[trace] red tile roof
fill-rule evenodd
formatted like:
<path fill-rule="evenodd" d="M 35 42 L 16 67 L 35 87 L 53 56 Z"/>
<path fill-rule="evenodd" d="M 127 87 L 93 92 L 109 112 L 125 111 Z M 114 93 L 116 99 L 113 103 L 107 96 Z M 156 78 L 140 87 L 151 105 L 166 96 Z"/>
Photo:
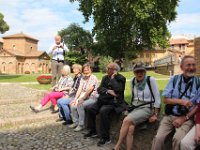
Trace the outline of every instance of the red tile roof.
<path fill-rule="evenodd" d="M 184 44 L 189 44 L 188 40 L 186 39 L 182 39 L 184 38 L 180 39 L 182 38 L 178 39 L 170 39 L 170 45 Z"/>
<path fill-rule="evenodd" d="M 12 35 L 4 36 L 3 39 L 17 38 L 24 38 L 31 39 L 35 41 L 40 41 L 32 37 L 21 32 L 21 33 L 14 34 Z"/>

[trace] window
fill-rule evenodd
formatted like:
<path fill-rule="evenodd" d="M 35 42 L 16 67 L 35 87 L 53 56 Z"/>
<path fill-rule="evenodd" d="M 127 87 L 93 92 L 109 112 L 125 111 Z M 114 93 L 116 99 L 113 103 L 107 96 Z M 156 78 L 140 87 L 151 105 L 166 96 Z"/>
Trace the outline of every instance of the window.
<path fill-rule="evenodd" d="M 181 44 L 179 44 L 179 50 L 181 50 Z"/>
<path fill-rule="evenodd" d="M 149 58 L 150 56 L 148 52 L 146 55 L 146 58 Z"/>
<path fill-rule="evenodd" d="M 17 45 L 13 44 L 13 48 L 15 51 L 16 46 Z"/>
<path fill-rule="evenodd" d="M 185 44 L 182 44 L 182 50 L 185 50 Z"/>

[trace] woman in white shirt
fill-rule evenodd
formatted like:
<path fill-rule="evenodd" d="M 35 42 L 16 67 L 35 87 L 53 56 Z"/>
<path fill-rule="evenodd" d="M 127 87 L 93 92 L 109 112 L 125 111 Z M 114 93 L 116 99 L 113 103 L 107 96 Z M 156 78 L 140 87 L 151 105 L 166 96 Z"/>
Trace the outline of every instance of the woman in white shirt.
<path fill-rule="evenodd" d="M 132 107 L 129 108 L 131 108 L 135 107 L 136 108 L 130 110 L 127 116 L 123 121 L 123 123 L 120 132 L 119 138 L 116 145 L 115 146 L 114 150 L 119 150 L 122 142 L 126 139 L 126 144 L 127 150 L 131 150 L 132 149 L 133 141 L 133 135 L 135 128 L 138 124 L 142 123 L 148 120 L 152 122 L 156 121 L 160 106 L 160 95 L 158 87 L 154 78 L 152 77 L 147 77 L 146 74 L 146 70 L 144 66 L 140 63 L 138 63 L 134 66 L 133 70 L 136 77 L 131 80 L 132 100 Z"/>

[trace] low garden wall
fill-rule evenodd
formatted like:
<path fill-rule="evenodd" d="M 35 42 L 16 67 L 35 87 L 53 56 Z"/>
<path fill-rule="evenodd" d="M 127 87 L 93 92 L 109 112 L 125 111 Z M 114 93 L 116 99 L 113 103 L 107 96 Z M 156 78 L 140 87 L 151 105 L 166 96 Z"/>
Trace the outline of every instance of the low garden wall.
<path fill-rule="evenodd" d="M 154 123 L 144 122 L 146 123 L 137 126 L 134 135 L 134 142 L 133 149 L 136 150 L 151 150 L 152 143 L 153 139 L 156 134 L 157 130 L 159 126 L 159 123 L 162 118 L 161 116 L 158 121 Z M 110 131 L 111 139 L 116 143 L 118 139 L 121 127 L 123 120 L 125 117 L 126 116 L 122 114 L 117 116 L 118 115 L 114 114 L 109 118 L 111 119 L 110 126 Z M 166 143 L 166 150 L 167 150 L 171 149 L 170 140 L 171 139 L 167 139 L 168 143 Z M 125 142 L 124 144 L 123 142 L 121 149 L 121 150 L 125 150 L 126 148 Z M 97 127 L 100 123 L 99 116 L 97 116 Z"/>

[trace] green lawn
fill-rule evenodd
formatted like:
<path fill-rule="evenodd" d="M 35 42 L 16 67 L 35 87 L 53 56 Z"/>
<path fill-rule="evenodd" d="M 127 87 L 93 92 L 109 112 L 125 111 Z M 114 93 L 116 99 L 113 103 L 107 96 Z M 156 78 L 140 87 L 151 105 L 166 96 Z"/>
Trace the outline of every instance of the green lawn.
<path fill-rule="evenodd" d="M 35 74 L 33 75 L 0 75 L 0 82 L 37 82 L 37 80 L 36 79 L 39 74 Z M 157 74 L 152 71 L 148 71 L 148 75 L 152 76 L 156 78 L 169 78 L 169 76 Z M 133 76 L 133 72 L 121 72 L 121 74 L 125 76 L 127 80 L 131 79 Z M 95 74 L 100 81 L 102 78 L 105 74 L 101 73 L 97 72 L 99 73 L 94 73 L 94 76 Z"/>
<path fill-rule="evenodd" d="M 39 74 L 35 74 L 33 75 L 0 75 L 0 82 L 37 82 L 37 80 L 36 79 Z"/>

